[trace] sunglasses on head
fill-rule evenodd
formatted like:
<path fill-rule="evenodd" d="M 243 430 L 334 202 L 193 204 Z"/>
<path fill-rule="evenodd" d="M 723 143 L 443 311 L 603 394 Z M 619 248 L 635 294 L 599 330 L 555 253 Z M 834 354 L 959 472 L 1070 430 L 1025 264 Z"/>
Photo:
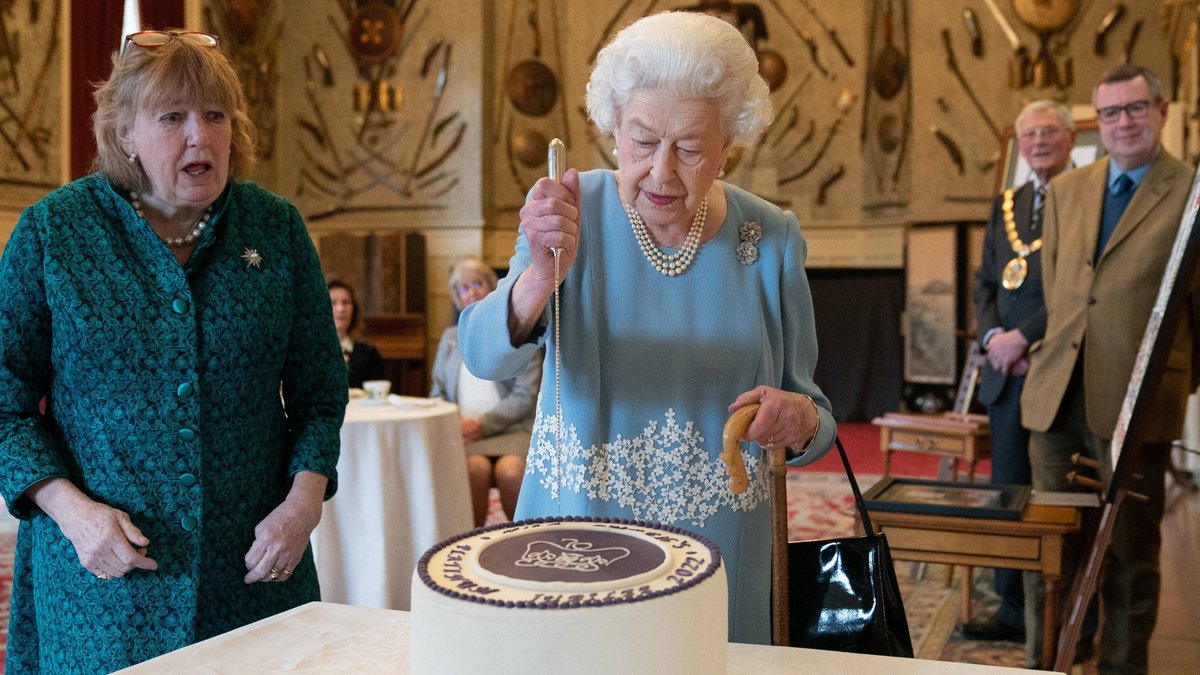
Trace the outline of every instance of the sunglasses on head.
<path fill-rule="evenodd" d="M 153 49 L 164 45 L 175 39 L 190 43 L 194 45 L 211 48 L 217 48 L 219 44 L 219 38 L 215 35 L 199 32 L 151 31 L 142 31 L 126 35 L 120 52 L 122 56 L 126 54 L 130 44 L 142 48 Z"/>

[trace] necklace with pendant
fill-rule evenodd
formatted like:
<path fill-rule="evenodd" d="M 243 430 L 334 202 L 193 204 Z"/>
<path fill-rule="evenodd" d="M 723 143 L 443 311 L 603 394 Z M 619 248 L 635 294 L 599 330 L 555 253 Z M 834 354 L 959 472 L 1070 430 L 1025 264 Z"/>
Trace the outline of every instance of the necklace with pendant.
<path fill-rule="evenodd" d="M 1016 228 L 1014 213 L 1013 189 L 1007 189 L 1004 194 L 1002 205 L 1004 223 L 1007 237 L 1016 256 L 1004 268 L 1001 280 L 1002 287 L 1008 290 L 1015 290 L 1022 285 L 1028 275 L 1028 266 L 1027 257 L 1041 248 L 1043 243 L 1041 238 L 1037 239 L 1030 244 L 1025 244 L 1020 238 Z"/>
<path fill-rule="evenodd" d="M 652 239 L 640 214 L 629 203 L 622 203 L 630 221 L 636 239 L 642 252 L 650 264 L 663 275 L 673 277 L 683 274 L 691 265 L 698 249 L 706 218 L 709 198 L 705 197 L 694 215 L 690 228 L 683 244 L 675 254 L 665 254 Z"/>
<path fill-rule="evenodd" d="M 170 248 L 182 248 L 196 242 L 199 237 L 209 224 L 212 212 L 211 203 L 199 220 L 187 235 L 183 237 L 174 238 L 159 236 Z M 148 224 L 148 220 L 144 213 L 139 193 L 135 191 L 130 191 L 130 202 L 137 216 Z"/>

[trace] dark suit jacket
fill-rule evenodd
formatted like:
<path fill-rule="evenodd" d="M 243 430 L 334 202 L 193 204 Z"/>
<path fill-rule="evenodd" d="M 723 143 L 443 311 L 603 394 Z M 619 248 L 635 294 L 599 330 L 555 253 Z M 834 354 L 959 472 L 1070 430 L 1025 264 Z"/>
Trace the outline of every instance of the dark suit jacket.
<path fill-rule="evenodd" d="M 1164 151 L 1160 153 L 1128 205 L 1099 260 L 1094 260 L 1109 162 L 1103 160 L 1053 179 L 1045 211 L 1045 228 L 1042 261 L 1048 323 L 1044 339 L 1031 347 L 1031 366 L 1021 398 L 1023 425 L 1035 431 L 1048 431 L 1060 407 L 1077 360 L 1083 358 L 1083 385 L 1089 429 L 1100 438 L 1112 437 L 1139 348 L 1190 192 L 1193 170 Z M 1194 385 L 1191 375 L 1196 347 L 1197 286 L 1195 278 L 1179 281 L 1192 287 L 1186 314 L 1175 337 L 1162 382 L 1155 394 L 1146 423 L 1145 442 L 1165 442 L 1180 437 L 1187 397 Z"/>
<path fill-rule="evenodd" d="M 348 382 L 350 387 L 362 388 L 363 381 L 385 379 L 385 371 L 383 361 L 379 352 L 374 346 L 363 342 L 355 342 L 354 347 L 349 357 L 348 368 Z"/>
<path fill-rule="evenodd" d="M 985 234 L 982 263 L 977 273 L 973 297 L 976 309 L 978 334 L 981 339 L 995 327 L 1006 331 L 1017 328 L 1031 344 L 1041 339 L 1045 335 L 1046 317 L 1042 287 L 1041 250 L 1030 254 L 1026 259 L 1029 266 L 1027 277 L 1020 287 L 1012 291 L 1002 288 L 1001 277 L 1004 267 L 1016 256 L 1008 239 L 1003 216 L 1003 194 L 995 200 Z M 1031 244 L 1042 235 L 1041 228 L 1035 233 L 1031 228 L 1035 194 L 1034 181 L 1029 181 L 1014 193 L 1014 215 L 1017 232 L 1023 243 Z M 999 398 L 1008 378 L 985 362 L 980 385 L 979 398 L 982 403 L 990 405 Z"/>

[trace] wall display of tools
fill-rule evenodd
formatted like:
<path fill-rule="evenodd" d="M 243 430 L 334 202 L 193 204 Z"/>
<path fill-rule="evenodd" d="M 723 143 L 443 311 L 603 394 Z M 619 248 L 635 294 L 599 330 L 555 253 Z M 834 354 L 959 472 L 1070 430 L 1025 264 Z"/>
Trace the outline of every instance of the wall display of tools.
<path fill-rule="evenodd" d="M 274 153 L 278 126 L 276 108 L 280 78 L 277 54 L 283 28 L 276 0 L 214 0 L 204 8 L 204 18 L 207 31 L 221 36 L 222 48 L 230 55 L 243 85 L 250 115 L 258 132 L 258 148 L 260 160 L 269 161 Z"/>
<path fill-rule="evenodd" d="M 1170 36 L 1170 13 L 1157 4 L 1123 0 L 962 0 L 937 10 L 925 3 L 913 3 L 912 43 L 924 46 L 912 54 L 914 142 L 910 165 L 912 185 L 921 185 L 905 208 L 911 221 L 984 220 L 993 193 L 1002 133 L 1028 101 L 1045 98 L 1060 101 L 1086 114 L 1090 106 L 1092 86 L 1105 70 L 1120 63 L 1133 62 L 1153 68 L 1168 86 L 1179 78 L 1167 49 L 1146 47 L 1151 35 Z M 1187 30 L 1174 24 L 1178 35 Z"/>
<path fill-rule="evenodd" d="M 735 149 L 726 164 L 726 179 L 790 207 L 805 210 L 819 207 L 831 213 L 843 212 L 858 199 L 856 180 L 838 180 L 856 174 L 849 164 L 831 180 L 840 159 L 856 154 L 854 126 L 860 95 L 854 84 L 862 72 L 861 39 L 852 16 L 825 0 L 767 0 L 760 2 L 653 0 L 610 0 L 576 4 L 561 0 L 512 0 L 494 4 L 486 20 L 495 27 L 492 110 L 487 136 L 494 159 L 490 164 L 494 198 L 489 210 L 502 215 L 517 210 L 530 186 L 544 171 L 546 140 L 555 136 L 578 138 L 567 142 L 570 166 L 615 168 L 612 139 L 600 136 L 587 118 L 583 103 L 586 80 L 597 53 L 616 31 L 642 16 L 666 10 L 698 11 L 716 15 L 736 25 L 759 55 L 759 71 L 770 88 L 778 120 L 755 147 Z"/>
<path fill-rule="evenodd" d="M 564 41 L 568 28 L 563 21 L 561 3 L 551 0 L 512 0 L 508 3 L 497 3 L 496 26 L 505 26 L 506 32 L 497 38 L 503 42 L 503 58 L 496 60 L 494 106 L 490 138 L 493 151 L 507 171 L 494 173 L 493 185 L 498 198 L 511 209 L 519 208 L 527 191 L 536 179 L 546 173 L 546 148 L 551 138 L 560 137 L 571 147 L 569 115 L 570 111 L 563 91 Z"/>
<path fill-rule="evenodd" d="M 863 98 L 861 125 L 858 134 L 864 165 L 862 174 L 863 190 L 863 208 L 869 212 L 884 210 L 894 211 L 908 202 L 907 164 L 912 138 L 912 98 L 910 22 L 908 0 L 885 0 L 869 8 L 868 70 L 862 84 Z"/>
<path fill-rule="evenodd" d="M 279 137 L 294 140 L 277 148 L 279 180 L 310 222 L 353 213 L 380 216 L 389 212 L 440 211 L 459 208 L 478 196 L 477 152 L 468 130 L 479 125 L 479 116 L 470 104 L 478 83 L 470 73 L 479 55 L 459 52 L 458 38 L 470 38 L 461 28 L 461 16 L 468 12 L 465 0 L 335 0 L 318 11 L 287 16 L 282 37 L 287 51 L 280 57 L 298 65 L 281 91 L 292 92 L 286 105 L 279 101 Z"/>
<path fill-rule="evenodd" d="M 7 186 L 4 197 L 25 200 L 18 192 L 27 187 L 36 195 L 58 185 L 64 159 L 60 147 L 64 120 L 61 75 L 62 46 L 60 21 L 63 10 L 63 0 L 41 0 L 19 3 L 10 0 L 0 2 L 0 184 Z"/>

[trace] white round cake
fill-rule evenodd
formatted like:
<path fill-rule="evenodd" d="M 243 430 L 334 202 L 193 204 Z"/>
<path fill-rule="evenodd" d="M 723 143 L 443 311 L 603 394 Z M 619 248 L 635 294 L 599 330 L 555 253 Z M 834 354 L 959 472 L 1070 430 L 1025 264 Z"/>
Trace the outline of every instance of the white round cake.
<path fill-rule="evenodd" d="M 727 631 L 727 581 L 716 546 L 705 538 L 677 528 L 635 521 L 569 517 L 505 523 L 458 535 L 433 547 L 419 560 L 412 579 L 410 670 L 415 675 L 471 674 L 492 675 L 556 672 L 579 674 L 714 674 L 726 672 Z"/>

